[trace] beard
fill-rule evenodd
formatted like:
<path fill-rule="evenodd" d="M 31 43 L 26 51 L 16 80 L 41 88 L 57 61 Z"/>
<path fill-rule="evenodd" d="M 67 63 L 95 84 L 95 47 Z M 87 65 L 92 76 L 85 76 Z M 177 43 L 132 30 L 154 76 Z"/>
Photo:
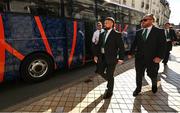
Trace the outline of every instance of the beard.
<path fill-rule="evenodd" d="M 111 27 L 105 27 L 105 30 L 107 30 L 111 29 Z"/>

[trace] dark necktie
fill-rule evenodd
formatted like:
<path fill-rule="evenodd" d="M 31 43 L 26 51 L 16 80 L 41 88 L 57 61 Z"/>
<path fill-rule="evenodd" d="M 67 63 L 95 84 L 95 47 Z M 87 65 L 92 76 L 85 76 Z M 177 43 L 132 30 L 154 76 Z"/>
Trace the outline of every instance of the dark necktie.
<path fill-rule="evenodd" d="M 170 35 L 168 30 L 166 30 L 166 39 L 170 39 Z"/>
<path fill-rule="evenodd" d="M 101 34 L 101 30 L 99 30 L 99 38 Z"/>
<path fill-rule="evenodd" d="M 102 48 L 106 47 L 105 46 L 106 41 L 106 37 L 107 31 L 105 29 L 103 36 L 103 41 Z"/>
<path fill-rule="evenodd" d="M 143 40 L 146 41 L 147 33 L 148 29 L 145 29 L 142 35 L 143 36 Z"/>

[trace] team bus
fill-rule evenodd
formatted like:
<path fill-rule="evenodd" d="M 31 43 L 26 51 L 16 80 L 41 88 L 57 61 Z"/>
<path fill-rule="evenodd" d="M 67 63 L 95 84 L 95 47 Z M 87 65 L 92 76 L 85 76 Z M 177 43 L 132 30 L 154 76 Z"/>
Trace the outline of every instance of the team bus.
<path fill-rule="evenodd" d="M 28 82 L 34 82 L 41 81 L 50 76 L 54 69 L 71 68 L 83 65 L 88 61 L 92 59 L 91 46 L 91 41 L 93 33 L 95 29 L 95 25 L 98 20 L 102 21 L 108 16 L 115 18 L 116 22 L 116 27 L 119 31 L 124 33 L 126 48 L 128 48 L 127 42 L 131 43 L 134 32 L 139 21 L 143 14 L 143 13 L 134 9 L 126 7 L 110 0 L 106 1 L 107 0 L 1 0 L 0 3 L 0 82 L 21 78 Z"/>

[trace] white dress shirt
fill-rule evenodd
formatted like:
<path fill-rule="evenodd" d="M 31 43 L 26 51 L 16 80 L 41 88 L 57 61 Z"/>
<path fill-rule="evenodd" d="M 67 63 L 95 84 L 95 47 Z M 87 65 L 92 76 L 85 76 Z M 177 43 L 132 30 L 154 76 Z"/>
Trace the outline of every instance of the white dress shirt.
<path fill-rule="evenodd" d="M 167 38 L 167 32 L 169 32 L 169 29 L 164 29 L 165 33 L 165 35 Z M 172 40 L 166 38 L 166 39 L 167 42 Z"/>
<path fill-rule="evenodd" d="M 142 34 L 145 32 L 145 29 L 149 29 L 147 31 L 146 40 L 152 28 L 152 26 L 149 27 L 145 28 L 144 27 Z"/>
<path fill-rule="evenodd" d="M 112 30 L 113 29 L 111 29 L 107 30 L 107 31 L 105 39 L 105 43 L 109 35 Z"/>
<path fill-rule="evenodd" d="M 108 29 L 105 37 L 105 44 L 109 35 L 112 30 L 113 29 L 109 29 L 109 31 Z M 105 49 L 103 48 L 101 48 L 101 53 L 104 54 L 105 53 Z"/>
<path fill-rule="evenodd" d="M 100 29 L 102 30 L 96 30 L 93 34 L 92 41 L 95 45 L 96 44 L 99 42 L 99 37 L 100 33 L 103 33 L 104 31 L 104 29 Z"/>

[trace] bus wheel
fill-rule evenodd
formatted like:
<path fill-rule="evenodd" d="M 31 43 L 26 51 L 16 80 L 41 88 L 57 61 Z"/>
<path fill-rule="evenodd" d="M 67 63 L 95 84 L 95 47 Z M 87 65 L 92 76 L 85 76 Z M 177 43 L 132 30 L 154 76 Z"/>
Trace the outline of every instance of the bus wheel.
<path fill-rule="evenodd" d="M 51 75 L 54 69 L 54 63 L 50 56 L 47 55 L 42 53 L 37 53 L 32 55 L 31 55 L 25 58 L 21 65 L 20 69 L 20 73 L 23 80 L 27 82 L 37 82 L 45 80 L 47 78 Z"/>

